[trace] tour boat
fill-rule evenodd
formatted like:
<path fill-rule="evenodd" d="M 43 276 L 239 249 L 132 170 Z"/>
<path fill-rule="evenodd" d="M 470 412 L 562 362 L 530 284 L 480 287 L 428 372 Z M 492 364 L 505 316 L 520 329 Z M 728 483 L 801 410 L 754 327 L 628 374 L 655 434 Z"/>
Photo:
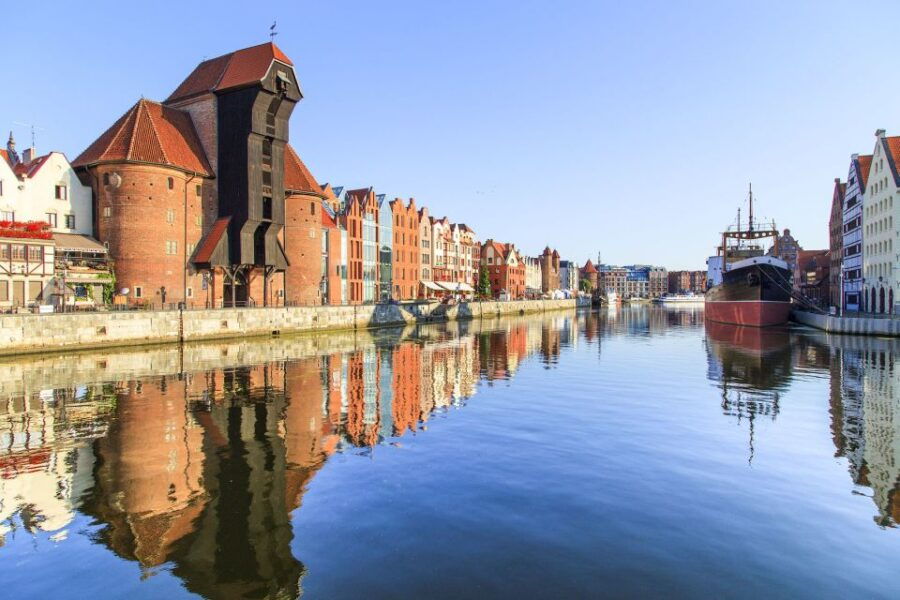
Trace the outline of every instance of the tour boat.
<path fill-rule="evenodd" d="M 716 256 L 711 258 L 708 279 L 712 285 L 705 294 L 705 319 L 715 322 L 761 327 L 783 324 L 787 322 L 791 308 L 791 271 L 785 261 L 771 256 L 765 256 L 759 240 L 779 237 L 774 222 L 769 226 L 761 227 L 753 221 L 753 200 L 751 187 L 750 196 L 750 217 L 746 230 L 742 226 L 739 214 L 736 228 L 726 230 L 722 235 L 722 244 L 718 247 Z"/>
<path fill-rule="evenodd" d="M 670 294 L 664 295 L 654 300 L 655 303 L 668 304 L 676 304 L 680 305 L 691 304 L 704 304 L 704 296 L 699 294 L 692 294 Z"/>

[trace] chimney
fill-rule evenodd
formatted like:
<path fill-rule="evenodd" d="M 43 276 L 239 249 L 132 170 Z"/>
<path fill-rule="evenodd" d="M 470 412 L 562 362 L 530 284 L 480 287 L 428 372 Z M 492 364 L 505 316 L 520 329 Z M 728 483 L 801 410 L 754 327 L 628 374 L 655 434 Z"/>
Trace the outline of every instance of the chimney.
<path fill-rule="evenodd" d="M 851 155 L 851 160 L 858 160 L 859 156 L 859 154 L 857 153 L 855 153 Z"/>
<path fill-rule="evenodd" d="M 884 138 L 886 133 L 886 129 L 879 129 L 875 131 L 875 136 L 879 138 Z"/>
<path fill-rule="evenodd" d="M 27 165 L 36 158 L 36 150 L 32 145 L 32 147 L 25 149 L 22 155 L 22 162 Z"/>

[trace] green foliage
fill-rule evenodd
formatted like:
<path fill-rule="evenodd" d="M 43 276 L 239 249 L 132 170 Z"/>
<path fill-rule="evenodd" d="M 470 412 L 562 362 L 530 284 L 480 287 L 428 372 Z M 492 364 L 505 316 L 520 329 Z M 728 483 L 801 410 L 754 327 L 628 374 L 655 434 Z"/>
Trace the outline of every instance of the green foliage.
<path fill-rule="evenodd" d="M 108 275 L 106 274 L 99 276 L 99 279 L 103 280 L 103 302 L 108 305 L 112 304 L 116 286 L 116 280 L 114 272 L 110 272 Z"/>
<path fill-rule="evenodd" d="M 482 297 L 489 297 L 491 293 L 489 274 L 486 267 L 482 267 L 479 271 L 478 289 L 477 290 L 478 295 Z"/>
<path fill-rule="evenodd" d="M 591 281 L 585 278 L 581 278 L 579 282 L 579 287 L 581 291 L 588 293 L 592 293 L 592 285 Z"/>

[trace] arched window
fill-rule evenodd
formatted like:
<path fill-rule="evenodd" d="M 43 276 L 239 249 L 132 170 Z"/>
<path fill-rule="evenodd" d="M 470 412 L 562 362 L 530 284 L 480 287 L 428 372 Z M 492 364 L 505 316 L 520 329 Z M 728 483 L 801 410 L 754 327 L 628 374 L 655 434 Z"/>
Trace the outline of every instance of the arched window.
<path fill-rule="evenodd" d="M 172 177 L 168 177 L 167 180 L 167 185 L 169 190 L 172 190 L 174 187 L 174 180 Z"/>

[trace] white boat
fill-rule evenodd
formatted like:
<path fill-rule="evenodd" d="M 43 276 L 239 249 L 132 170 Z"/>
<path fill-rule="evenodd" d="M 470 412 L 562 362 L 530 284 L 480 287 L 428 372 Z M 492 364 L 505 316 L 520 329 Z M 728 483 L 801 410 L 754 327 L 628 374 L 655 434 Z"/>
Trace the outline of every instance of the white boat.
<path fill-rule="evenodd" d="M 695 294 L 691 293 L 692 294 L 668 294 L 660 297 L 657 302 L 664 304 L 704 304 L 704 295 Z"/>
<path fill-rule="evenodd" d="M 606 289 L 606 295 L 607 303 L 611 306 L 613 306 L 620 303 L 621 301 L 616 291 L 612 289 Z"/>

